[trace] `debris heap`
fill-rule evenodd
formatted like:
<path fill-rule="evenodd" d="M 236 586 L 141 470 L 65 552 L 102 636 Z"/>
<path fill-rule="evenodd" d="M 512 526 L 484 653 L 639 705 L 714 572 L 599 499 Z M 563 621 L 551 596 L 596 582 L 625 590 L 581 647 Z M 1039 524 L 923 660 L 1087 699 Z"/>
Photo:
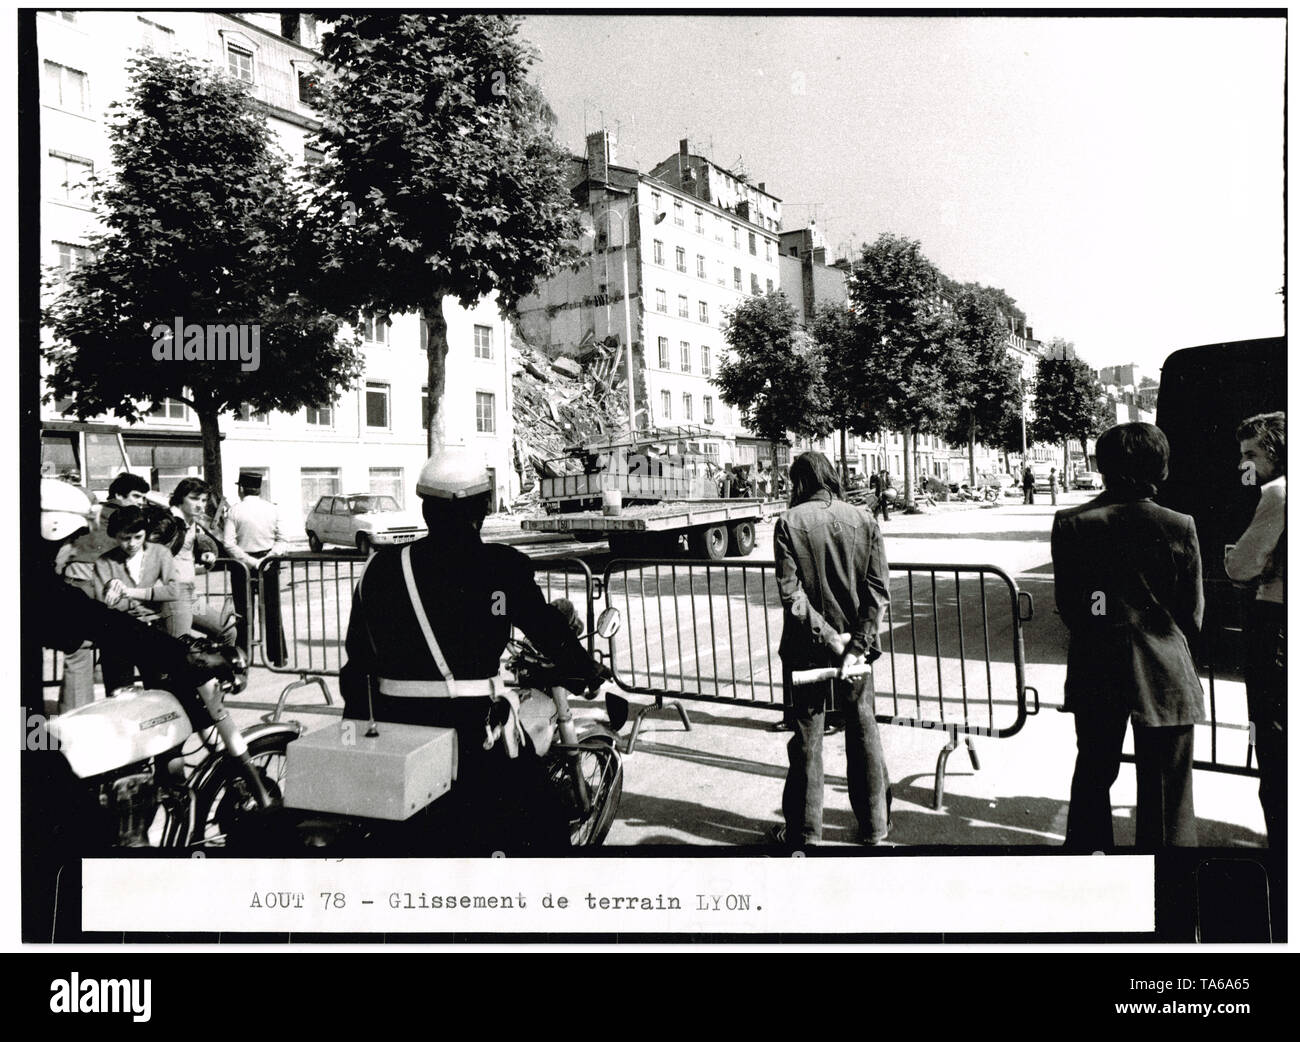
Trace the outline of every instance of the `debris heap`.
<path fill-rule="evenodd" d="M 523 494 L 512 505 L 517 509 L 529 509 L 537 504 L 538 477 L 582 472 L 580 459 L 559 459 L 568 447 L 611 436 L 627 427 L 626 367 L 617 340 L 591 342 L 578 357 L 559 353 L 552 358 L 544 351 L 531 347 L 516 332 L 512 371 L 515 468 L 520 475 Z"/>

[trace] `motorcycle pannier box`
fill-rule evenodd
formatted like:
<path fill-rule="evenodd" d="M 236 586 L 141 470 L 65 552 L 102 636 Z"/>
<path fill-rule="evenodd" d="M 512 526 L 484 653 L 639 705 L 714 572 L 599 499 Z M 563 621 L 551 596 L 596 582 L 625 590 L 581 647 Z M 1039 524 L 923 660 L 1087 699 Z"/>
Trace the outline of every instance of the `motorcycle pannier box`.
<path fill-rule="evenodd" d="M 368 723 L 363 720 L 345 720 L 298 738 L 288 744 L 283 793 L 285 806 L 293 809 L 395 821 L 405 820 L 447 792 L 456 776 L 457 743 L 455 730 L 393 723 L 378 723 L 378 736 L 367 737 Z"/>

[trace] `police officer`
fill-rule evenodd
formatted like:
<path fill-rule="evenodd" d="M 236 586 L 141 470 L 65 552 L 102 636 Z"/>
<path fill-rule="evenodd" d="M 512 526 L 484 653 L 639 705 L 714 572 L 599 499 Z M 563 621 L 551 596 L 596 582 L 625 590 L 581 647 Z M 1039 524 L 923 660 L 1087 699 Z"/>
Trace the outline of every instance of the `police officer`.
<path fill-rule="evenodd" d="M 576 693 L 597 690 L 609 673 L 589 656 L 561 614 L 548 605 L 534 580 L 530 559 L 510 546 L 482 543 L 480 529 L 489 507 L 490 483 L 485 467 L 454 447 L 428 460 L 416 483 L 429 536 L 395 550 L 383 549 L 370 559 L 355 592 L 346 641 L 347 660 L 339 676 L 346 717 L 453 728 L 459 733 L 457 777 L 451 791 L 430 810 L 450 817 L 454 837 L 443 837 L 462 854 L 512 849 L 561 850 L 568 846 L 568 820 L 536 754 L 502 740 L 485 749 L 489 711 L 500 722 L 505 688 L 498 675 L 511 628 L 516 626 L 572 681 L 565 686 Z"/>

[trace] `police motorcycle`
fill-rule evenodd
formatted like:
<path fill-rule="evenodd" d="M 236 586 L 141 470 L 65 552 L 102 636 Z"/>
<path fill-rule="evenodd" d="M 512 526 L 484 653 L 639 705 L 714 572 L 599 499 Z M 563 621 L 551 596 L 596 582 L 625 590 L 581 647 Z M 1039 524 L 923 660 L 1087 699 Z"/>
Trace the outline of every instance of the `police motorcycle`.
<path fill-rule="evenodd" d="M 223 703 L 224 696 L 242 691 L 247 683 L 247 662 L 242 650 L 211 639 L 188 638 L 192 651 L 222 657 L 229 668 L 223 678 L 210 680 L 196 689 L 169 691 L 135 686 L 116 689 L 111 696 L 51 718 L 48 727 L 50 749 L 63 757 L 69 772 L 70 795 L 91 846 L 183 848 L 220 840 L 235 815 L 275 806 L 279 793 L 271 776 L 273 763 L 283 759 L 285 746 L 299 733 L 291 724 L 267 723 L 240 730 Z"/>
<path fill-rule="evenodd" d="M 283 807 L 257 824 L 245 817 L 242 834 L 229 836 L 229 846 L 283 856 L 311 849 L 345 857 L 408 848 L 415 835 L 423 850 L 459 849 L 453 822 L 443 819 L 437 800 L 455 787 L 457 736 L 451 729 L 371 721 L 345 720 L 299 737 L 289 745 L 283 781 Z M 623 763 L 615 732 L 627 720 L 628 702 L 615 694 L 605 695 L 611 729 L 598 725 L 578 729 L 559 670 L 527 639 L 512 638 L 507 645 L 503 668 L 510 675 L 484 724 L 485 749 L 502 742 L 513 756 L 540 756 L 554 802 L 567 815 L 569 842 L 572 847 L 601 845 L 616 817 L 623 786 Z M 621 629 L 621 614 L 608 607 L 597 620 L 596 633 L 608 641 Z M 585 629 L 568 601 L 553 602 L 578 637 Z"/>

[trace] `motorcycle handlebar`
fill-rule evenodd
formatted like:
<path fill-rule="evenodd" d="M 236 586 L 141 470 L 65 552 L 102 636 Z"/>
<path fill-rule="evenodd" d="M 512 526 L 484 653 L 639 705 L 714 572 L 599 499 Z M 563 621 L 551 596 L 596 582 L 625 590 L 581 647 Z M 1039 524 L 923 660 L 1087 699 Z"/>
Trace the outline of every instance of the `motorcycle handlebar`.
<path fill-rule="evenodd" d="M 835 679 L 852 680 L 871 674 L 872 670 L 870 665 L 866 663 L 861 663 L 842 671 L 836 667 L 826 667 L 813 669 L 793 671 L 792 676 L 792 682 L 796 687 Z"/>

